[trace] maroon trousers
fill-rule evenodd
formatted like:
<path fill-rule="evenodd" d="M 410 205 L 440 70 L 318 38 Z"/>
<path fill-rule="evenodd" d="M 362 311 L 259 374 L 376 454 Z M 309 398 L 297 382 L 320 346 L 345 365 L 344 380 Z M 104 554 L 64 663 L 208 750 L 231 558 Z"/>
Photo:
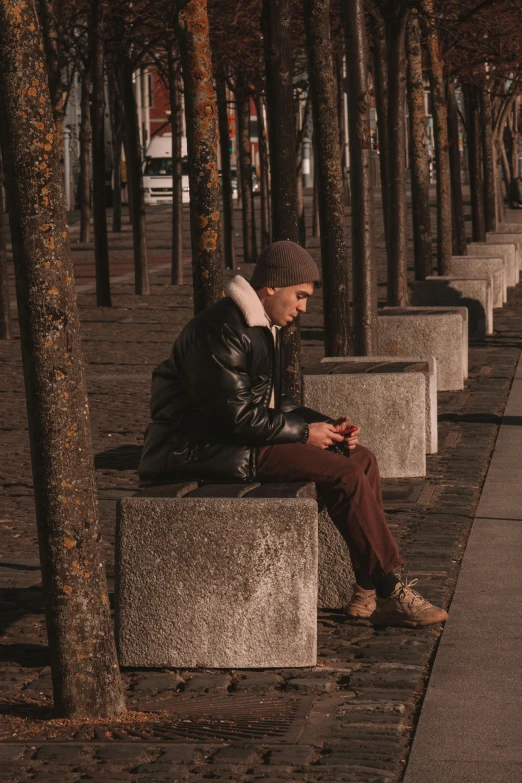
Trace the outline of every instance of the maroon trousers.
<path fill-rule="evenodd" d="M 305 444 L 285 444 L 260 448 L 258 456 L 258 479 L 263 482 L 315 482 L 320 496 L 323 500 L 333 521 L 348 545 L 355 573 L 378 579 L 403 564 L 397 545 L 387 525 L 383 508 L 380 474 L 375 456 L 366 447 L 358 446 L 345 456 Z"/>

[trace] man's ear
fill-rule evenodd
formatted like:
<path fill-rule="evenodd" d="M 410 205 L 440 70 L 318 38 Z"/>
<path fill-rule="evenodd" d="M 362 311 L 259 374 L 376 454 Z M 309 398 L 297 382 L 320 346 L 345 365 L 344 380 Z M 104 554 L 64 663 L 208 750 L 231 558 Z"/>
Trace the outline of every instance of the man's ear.
<path fill-rule="evenodd" d="M 276 288 L 268 287 L 267 285 L 266 289 L 268 296 L 271 296 L 275 294 L 276 292 Z"/>

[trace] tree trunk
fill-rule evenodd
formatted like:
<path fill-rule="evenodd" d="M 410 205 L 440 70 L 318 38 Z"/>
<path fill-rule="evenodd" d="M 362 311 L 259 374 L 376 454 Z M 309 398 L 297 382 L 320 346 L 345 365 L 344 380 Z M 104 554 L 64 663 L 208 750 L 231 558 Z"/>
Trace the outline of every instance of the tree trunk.
<path fill-rule="evenodd" d="M 389 244 L 388 271 L 388 306 L 407 306 L 409 302 L 407 274 L 408 267 L 407 248 L 407 225 L 405 161 L 406 139 L 405 124 L 406 70 L 405 37 L 407 11 L 401 9 L 396 13 L 386 18 L 389 102 L 388 107 L 388 139 L 390 163 Z"/>
<path fill-rule="evenodd" d="M 447 84 L 448 122 L 448 135 L 452 204 L 452 250 L 455 255 L 467 255 L 467 246 L 463 205 L 461 177 L 461 161 L 459 143 L 458 109 L 454 85 L 450 78 Z"/>
<path fill-rule="evenodd" d="M 420 25 L 416 11 L 412 11 L 408 20 L 406 41 L 408 62 L 407 72 L 409 113 L 411 185 L 412 208 L 414 243 L 414 258 L 415 280 L 423 280 L 433 273 L 431 222 L 430 213 L 429 168 L 427 126 L 423 75 Z"/>
<path fill-rule="evenodd" d="M 124 59 L 118 70 L 121 97 L 124 116 L 124 131 L 127 142 L 125 146 L 129 199 L 129 211 L 132 218 L 132 224 L 135 278 L 135 293 L 139 295 L 149 295 L 148 257 L 146 237 L 145 207 L 143 187 L 142 168 L 142 159 L 136 101 L 133 82 L 133 65 L 129 59 Z"/>
<path fill-rule="evenodd" d="M 242 188 L 242 222 L 243 244 L 243 263 L 254 263 L 257 257 L 255 222 L 253 214 L 253 198 L 252 165 L 250 131 L 250 92 L 248 83 L 239 76 L 236 87 L 236 95 L 238 115 L 238 158 Z"/>
<path fill-rule="evenodd" d="M 64 154 L 64 96 L 60 58 L 60 38 L 53 5 L 53 0 L 38 0 L 39 15 L 41 20 L 41 30 L 43 42 L 43 49 L 46 59 L 48 81 L 53 114 L 56 127 L 56 143 L 60 151 L 60 164 L 63 168 Z"/>
<path fill-rule="evenodd" d="M 171 284 L 176 285 L 182 285 L 184 281 L 183 260 L 183 200 L 182 177 L 182 140 L 183 132 L 182 109 L 182 82 L 179 68 L 176 64 L 174 47 L 170 45 L 168 52 L 168 65 L 172 139 L 172 251 Z"/>
<path fill-rule="evenodd" d="M 318 157 L 316 149 L 315 136 L 312 143 L 313 157 L 313 185 L 312 208 L 312 236 L 315 238 L 320 237 L 319 205 L 319 195 L 318 172 Z"/>
<path fill-rule="evenodd" d="M 123 132 L 123 116 L 121 102 L 119 95 L 115 75 L 112 66 L 108 71 L 109 111 L 111 130 L 111 145 L 113 164 L 113 205 L 112 228 L 112 232 L 121 232 L 122 220 L 122 182 L 121 175 Z"/>
<path fill-rule="evenodd" d="M 191 233 L 194 298 L 194 311 L 197 313 L 219 300 L 223 295 L 222 253 L 220 231 L 220 199 L 217 157 L 218 133 L 217 129 L 218 113 L 216 95 L 213 77 L 208 23 L 207 0 L 181 0 L 177 5 L 177 25 L 183 73 L 189 168 Z"/>
<path fill-rule="evenodd" d="M 35 83 L 34 76 L 45 71 L 34 3 L 26 3 L 22 16 L 14 14 L 12 0 L 0 0 L 0 113 L 3 119 L 0 129 L 13 246 L 38 533 L 56 715 L 71 718 L 111 718 L 125 710 L 115 648 L 100 534 L 90 426 L 80 339 L 80 329 L 64 199 L 64 183 L 47 79 Z M 42 161 L 43 149 L 48 159 Z"/>
<path fill-rule="evenodd" d="M 92 0 L 92 30 L 91 50 L 93 87 L 91 109 L 93 180 L 93 224 L 95 251 L 96 301 L 98 306 L 111 306 L 110 276 L 105 189 L 105 99 L 104 76 L 104 45 L 103 0 Z"/>
<path fill-rule="evenodd" d="M 481 112 L 481 133 L 484 185 L 484 202 L 485 224 L 486 232 L 493 232 L 497 230 L 497 222 L 495 160 L 493 137 L 493 118 L 492 111 L 491 96 L 487 85 L 484 85 L 479 91 L 479 96 Z"/>
<path fill-rule="evenodd" d="M 0 339 L 12 339 L 12 326 L 7 259 L 6 233 L 5 224 L 5 212 L 3 186 L 4 177 L 3 175 L 2 156 L 0 151 Z"/>
<path fill-rule="evenodd" d="M 233 193 L 231 171 L 230 140 L 226 84 L 224 74 L 220 73 L 216 81 L 216 88 L 218 108 L 219 134 L 222 172 L 221 183 L 223 207 L 223 243 L 225 266 L 226 270 L 236 268 L 233 220 Z"/>
<path fill-rule="evenodd" d="M 296 137 L 292 79 L 293 69 L 291 41 L 292 35 L 291 0 L 263 0 L 262 13 L 262 23 L 264 43 L 267 105 L 271 168 L 272 241 L 285 240 L 298 241 L 298 230 L 295 141 Z M 283 394 L 289 394 L 301 400 L 301 379 L 299 325 L 297 320 L 282 330 L 282 384 Z"/>
<path fill-rule="evenodd" d="M 389 239 L 389 216 L 390 192 L 390 156 L 388 138 L 388 78 L 385 27 L 382 17 L 375 12 L 371 17 L 373 73 L 373 79 L 377 114 L 377 123 L 379 147 L 379 160 L 381 183 L 381 193 L 385 240 L 388 260 L 390 258 Z"/>
<path fill-rule="evenodd" d="M 337 109 L 339 132 L 339 145 L 342 177 L 343 189 L 343 206 L 351 206 L 351 197 L 349 179 L 349 173 L 346 160 L 346 124 L 344 90 L 343 61 L 343 56 L 338 56 L 335 64 Z"/>
<path fill-rule="evenodd" d="M 309 90 L 307 95 L 300 128 L 297 136 L 296 155 L 296 164 L 297 168 L 296 173 L 297 193 L 298 215 L 298 222 L 299 242 L 303 247 L 307 247 L 306 220 L 303 193 L 303 157 L 304 139 L 311 117 L 311 91 Z"/>
<path fill-rule="evenodd" d="M 467 132 L 470 186 L 472 221 L 472 238 L 474 242 L 486 242 L 486 233 L 484 207 L 484 185 L 482 173 L 481 138 L 481 121 L 477 88 L 471 85 L 464 85 L 463 91 L 465 99 L 467 122 Z"/>
<path fill-rule="evenodd" d="M 352 212 L 352 250 L 354 355 L 373 355 L 378 349 L 377 297 L 377 285 L 374 243 L 374 205 L 372 181 L 372 154 L 370 132 L 370 112 L 371 100 L 367 72 L 368 55 L 365 23 L 364 0 L 356 0 L 344 6 L 344 24 L 346 40 L 348 84 L 348 108 Z"/>
<path fill-rule="evenodd" d="M 348 262 L 345 236 L 342 179 L 339 150 L 339 135 L 330 32 L 330 0 L 303 0 L 304 15 L 313 121 L 318 154 L 319 211 L 321 230 L 321 250 L 323 287 L 324 343 L 326 356 L 347 356 L 350 351 L 350 328 L 348 282 Z"/>
<path fill-rule="evenodd" d="M 82 73 L 81 84 L 81 121 L 79 133 L 80 159 L 79 189 L 80 203 L 80 243 L 88 243 L 90 239 L 91 190 L 90 168 L 91 124 L 90 118 L 91 88 L 91 72 L 87 69 Z"/>
<path fill-rule="evenodd" d="M 514 101 L 512 115 L 510 118 L 510 123 L 512 139 L 512 143 L 510 160 L 511 166 L 511 179 L 516 179 L 519 175 L 519 131 L 518 112 L 519 114 L 518 98 Z"/>
<path fill-rule="evenodd" d="M 446 275 L 452 254 L 452 216 L 450 168 L 449 159 L 447 114 L 444 85 L 443 64 L 440 49 L 438 35 L 434 27 L 427 24 L 427 43 L 431 68 L 430 77 L 433 110 L 433 122 L 437 176 L 437 258 L 439 275 Z M 433 0 L 422 0 L 420 8 L 429 18 L 433 13 Z"/>
<path fill-rule="evenodd" d="M 255 98 L 257 118 L 258 118 L 258 134 L 260 169 L 260 208 L 261 238 L 261 248 L 262 250 L 270 244 L 270 226 L 269 173 L 268 146 L 264 115 L 264 107 L 262 95 L 259 91 L 256 91 Z"/>

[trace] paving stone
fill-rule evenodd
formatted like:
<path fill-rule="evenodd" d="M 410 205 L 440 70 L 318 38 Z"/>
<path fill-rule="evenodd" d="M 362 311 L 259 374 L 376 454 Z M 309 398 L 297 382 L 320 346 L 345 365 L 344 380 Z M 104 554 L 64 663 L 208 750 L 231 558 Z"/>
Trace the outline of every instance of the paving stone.
<path fill-rule="evenodd" d="M 150 691 L 176 690 L 183 684 L 183 680 L 179 675 L 173 674 L 156 674 L 158 675 L 147 676 L 138 680 L 138 681 L 133 688 L 133 692 Z"/>
<path fill-rule="evenodd" d="M 193 693 L 226 693 L 231 681 L 230 675 L 208 675 L 202 674 L 200 675 L 194 675 L 185 685 L 184 690 Z"/>
<path fill-rule="evenodd" d="M 307 678 L 304 677 L 300 678 L 293 678 L 286 683 L 286 690 L 309 694 L 314 693 L 328 693 L 336 688 L 336 684 L 332 679 L 326 678 Z"/>
<path fill-rule="evenodd" d="M 143 756 L 147 753 L 147 749 L 142 743 L 134 744 L 127 742 L 122 742 L 118 744 L 112 744 L 98 748 L 95 754 L 95 758 L 111 760 L 109 759 L 136 760 Z"/>
<path fill-rule="evenodd" d="M 304 765 L 308 764 L 314 759 L 317 754 L 317 749 L 312 746 L 298 745 L 292 745 L 273 749 L 269 753 L 268 762 L 270 764 L 287 765 L 292 766 Z"/>
<path fill-rule="evenodd" d="M 256 758 L 259 752 L 257 747 L 249 745 L 231 745 L 217 751 L 211 759 L 212 763 L 219 764 L 231 764 L 235 765 L 252 763 Z"/>
<path fill-rule="evenodd" d="M 251 674 L 242 679 L 235 684 L 234 689 L 237 692 L 264 692 L 267 690 L 277 687 L 283 683 L 282 677 L 278 674 L 266 672 L 266 673 Z"/>
<path fill-rule="evenodd" d="M 13 761 L 13 760 L 22 759 L 23 755 L 29 749 L 25 746 L 21 745 L 0 745 L 0 762 Z"/>
<path fill-rule="evenodd" d="M 196 747 L 192 745 L 186 745 L 176 744 L 163 750 L 157 761 L 160 763 L 171 762 L 190 764 L 200 761 L 204 754 L 208 753 L 208 751 L 200 747 Z"/>
<path fill-rule="evenodd" d="M 135 773 L 141 775 L 145 774 L 154 776 L 154 779 L 171 781 L 178 779 L 186 779 L 190 774 L 189 770 L 183 768 L 178 765 L 169 763 L 151 762 L 152 763 L 143 764 L 136 768 Z M 147 778 L 147 781 L 152 780 L 152 778 Z"/>
<path fill-rule="evenodd" d="M 69 744 L 50 744 L 40 748 L 36 754 L 36 759 L 41 760 L 55 760 L 67 762 L 74 762 L 83 759 L 87 759 L 91 757 L 92 749 L 87 750 L 80 746 Z"/>

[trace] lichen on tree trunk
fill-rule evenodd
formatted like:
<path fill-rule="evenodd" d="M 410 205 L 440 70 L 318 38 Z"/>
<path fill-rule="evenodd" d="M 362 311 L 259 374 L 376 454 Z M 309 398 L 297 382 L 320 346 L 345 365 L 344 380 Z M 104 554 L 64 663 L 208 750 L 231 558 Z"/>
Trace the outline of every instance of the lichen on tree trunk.
<path fill-rule="evenodd" d="M 433 14 L 433 0 L 421 0 L 420 9 L 428 20 L 426 25 L 427 47 L 429 54 L 430 66 L 430 79 L 432 99 L 432 107 L 437 173 L 437 260 L 439 276 L 447 274 L 449 264 L 452 254 L 452 217 L 450 171 L 448 145 L 447 109 L 446 105 L 443 61 L 441 56 L 439 39 L 436 29 L 429 21 Z"/>
<path fill-rule="evenodd" d="M 13 0 L 0 0 L 0 110 L 3 120 L 0 126 L 0 140 L 4 159 L 15 272 L 41 566 L 56 714 L 72 718 L 116 716 L 125 708 L 114 643 L 100 534 L 89 415 L 80 338 L 80 330 L 64 198 L 64 183 L 37 16 L 32 2 L 21 5 Z"/>
<path fill-rule="evenodd" d="M 362 0 L 355 0 L 344 7 L 344 26 L 346 39 L 348 92 L 348 109 L 352 206 L 352 253 L 354 353 L 358 355 L 372 355 L 378 351 L 377 284 L 374 239 L 374 208 L 372 180 L 372 155 L 370 133 L 370 111 L 371 99 L 367 73 L 368 51 L 366 36 L 364 4 Z"/>
<path fill-rule="evenodd" d="M 218 130 L 218 113 L 210 47 L 207 0 L 176 0 L 176 19 L 183 73 L 190 190 L 190 214 L 194 302 L 195 314 L 223 297 L 223 283 L 220 217 L 219 180 L 217 158 Z"/>
<path fill-rule="evenodd" d="M 296 127 L 293 106 L 293 66 L 291 46 L 291 0 L 263 0 L 262 13 L 262 25 L 264 44 L 267 108 L 269 133 L 271 186 L 272 241 L 283 240 L 298 241 L 297 187 L 296 178 Z M 297 318 L 292 325 L 284 327 L 281 334 L 282 352 L 282 392 L 301 399 L 301 378 L 299 324 Z"/>
<path fill-rule="evenodd" d="M 408 20 L 406 42 L 408 63 L 407 72 L 409 119 L 411 186 L 414 245 L 415 280 L 423 280 L 433 272 L 429 182 L 428 141 L 422 61 L 421 38 L 420 27 L 417 13 L 412 11 Z"/>

